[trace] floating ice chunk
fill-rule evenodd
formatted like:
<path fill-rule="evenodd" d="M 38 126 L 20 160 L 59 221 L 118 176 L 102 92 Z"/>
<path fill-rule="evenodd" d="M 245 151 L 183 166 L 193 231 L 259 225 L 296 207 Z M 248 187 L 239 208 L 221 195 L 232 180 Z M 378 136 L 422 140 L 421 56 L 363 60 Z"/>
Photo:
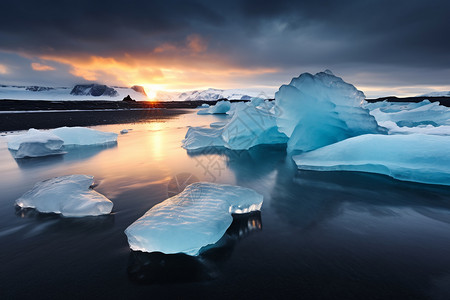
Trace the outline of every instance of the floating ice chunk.
<path fill-rule="evenodd" d="M 298 78 L 293 78 L 289 85 L 282 85 L 275 96 L 275 110 L 277 117 L 276 121 L 280 131 L 284 133 L 290 138 L 288 142 L 288 151 L 296 150 L 309 151 L 354 136 L 370 133 L 385 133 L 384 129 L 379 127 L 374 117 L 370 115 L 368 111 L 360 106 L 365 97 L 363 93 L 350 84 L 346 83 L 340 78 L 333 75 L 329 72 L 322 72 L 314 75 L 307 73 L 303 73 Z"/>
<path fill-rule="evenodd" d="M 198 108 L 208 108 L 211 106 L 209 104 L 205 103 L 203 103 L 203 104 L 197 107 Z"/>
<path fill-rule="evenodd" d="M 347 139 L 339 142 L 313 151 L 300 154 L 292 157 L 300 169 L 327 171 L 358 171 L 384 174 L 400 180 L 411 181 L 434 184 L 450 185 L 450 158 L 448 154 L 450 147 L 450 137 L 418 134 L 404 135 L 378 135 L 368 134 Z"/>
<path fill-rule="evenodd" d="M 194 150 L 207 147 L 222 147 L 226 145 L 222 137 L 223 128 L 212 128 L 194 127 L 190 127 L 186 133 L 185 138 L 182 142 L 182 147 L 188 150 Z"/>
<path fill-rule="evenodd" d="M 441 105 L 437 102 L 430 103 L 427 99 L 419 103 L 396 103 L 382 102 L 379 104 L 375 103 L 367 104 L 366 107 L 371 109 L 370 114 L 374 116 L 379 124 L 387 121 L 391 121 L 396 123 L 400 126 L 414 127 L 422 125 L 431 125 L 435 126 L 444 125 L 450 125 L 450 108 Z"/>
<path fill-rule="evenodd" d="M 124 129 L 120 131 L 121 134 L 125 134 L 129 132 L 127 129 Z"/>
<path fill-rule="evenodd" d="M 389 130 L 389 134 L 410 134 L 417 133 L 433 135 L 450 135 L 450 126 L 448 125 L 435 126 L 431 125 L 420 125 L 412 127 L 404 126 L 398 126 L 397 123 L 390 121 L 386 121 L 378 123 Z"/>
<path fill-rule="evenodd" d="M 60 138 L 64 141 L 64 145 L 77 145 L 81 146 L 88 145 L 104 144 L 105 143 L 116 142 L 118 134 L 111 132 L 104 132 L 84 127 L 62 127 L 51 130 L 51 134 L 52 133 Z"/>
<path fill-rule="evenodd" d="M 218 101 L 214 106 L 210 106 L 209 108 L 198 111 L 197 114 L 201 115 L 210 114 L 223 114 L 227 113 L 230 109 L 231 105 L 229 101 Z"/>
<path fill-rule="evenodd" d="M 279 132 L 276 123 L 275 116 L 265 110 L 254 107 L 245 103 L 237 103 L 235 106 L 236 108 L 232 118 L 224 127 L 214 128 L 190 127 L 183 141 L 183 147 L 189 150 L 193 150 L 205 147 L 214 146 L 220 146 L 235 150 L 246 150 L 254 146 L 261 144 L 283 144 L 287 142 L 287 138 L 284 134 Z"/>
<path fill-rule="evenodd" d="M 45 213 L 56 213 L 68 217 L 96 216 L 110 213 L 114 204 L 103 195 L 89 188 L 94 184 L 93 176 L 83 175 L 69 175 L 67 176 L 57 177 L 36 183 L 32 189 L 16 200 L 16 204 L 22 208 L 34 208 L 40 212 Z"/>
<path fill-rule="evenodd" d="M 48 131 L 41 131 L 34 129 L 30 129 L 27 133 L 23 134 L 7 136 L 8 148 L 12 150 L 18 151 L 13 154 L 15 158 L 36 157 L 64 154 L 65 153 L 61 149 L 64 143 L 62 139 Z"/>
<path fill-rule="evenodd" d="M 236 186 L 209 183 L 194 183 L 186 187 L 183 192 L 156 205 L 148 211 L 144 215 L 128 227 L 125 231 L 131 250 L 150 252 L 160 251 L 167 254 L 176 253 L 184 253 L 190 255 L 197 255 L 202 247 L 215 243 L 223 236 L 233 220 L 231 214 L 240 214 L 260 210 L 263 200 L 263 196 L 250 189 Z"/>
<path fill-rule="evenodd" d="M 215 128 L 225 127 L 224 126 L 229 122 L 214 122 L 210 124 L 210 127 Z"/>
<path fill-rule="evenodd" d="M 287 142 L 287 138 L 285 134 L 279 132 L 276 122 L 275 116 L 264 110 L 258 109 L 252 105 L 248 105 L 245 103 L 238 103 L 232 118 L 223 129 L 222 137 L 225 142 L 225 147 L 236 150 L 245 150 L 260 144 L 282 144 Z"/>

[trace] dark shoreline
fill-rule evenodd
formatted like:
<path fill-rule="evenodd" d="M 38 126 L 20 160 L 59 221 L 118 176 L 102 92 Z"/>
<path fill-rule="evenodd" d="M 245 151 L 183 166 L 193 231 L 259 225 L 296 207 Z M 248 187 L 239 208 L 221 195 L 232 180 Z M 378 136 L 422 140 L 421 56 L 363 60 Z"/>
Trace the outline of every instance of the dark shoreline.
<path fill-rule="evenodd" d="M 147 122 L 151 120 L 162 120 L 172 118 L 178 115 L 189 112 L 189 110 L 183 109 L 158 109 L 134 110 L 111 110 L 107 111 L 95 110 L 71 112 L 61 110 L 57 112 L 18 113 L 0 113 L 0 132 L 20 130 L 26 130 L 30 128 L 41 129 L 47 129 L 68 126 L 88 126 L 114 124 Z"/>
<path fill-rule="evenodd" d="M 398 103 L 407 102 L 411 102 L 418 103 L 423 101 L 424 100 L 428 100 L 431 102 L 440 102 L 441 105 L 448 107 L 450 107 L 450 97 L 444 97 L 446 96 L 438 97 L 426 97 L 422 96 L 418 97 L 405 97 L 401 98 L 394 96 L 387 96 L 389 97 L 385 97 L 373 99 L 365 99 L 368 103 L 380 102 L 384 101 Z"/>

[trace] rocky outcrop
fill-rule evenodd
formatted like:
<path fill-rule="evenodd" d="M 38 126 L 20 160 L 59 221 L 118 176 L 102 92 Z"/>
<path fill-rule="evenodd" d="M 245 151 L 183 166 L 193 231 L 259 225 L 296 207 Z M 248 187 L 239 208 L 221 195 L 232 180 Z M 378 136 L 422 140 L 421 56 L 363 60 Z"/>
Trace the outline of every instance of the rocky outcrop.
<path fill-rule="evenodd" d="M 143 87 L 138 85 L 135 85 L 131 87 L 131 89 L 146 96 L 147 96 L 147 95 L 144 88 Z"/>
<path fill-rule="evenodd" d="M 82 96 L 105 96 L 114 97 L 118 96 L 118 92 L 113 88 L 105 85 L 93 84 L 89 84 L 87 85 L 76 85 L 72 90 L 70 93 L 71 95 Z"/>

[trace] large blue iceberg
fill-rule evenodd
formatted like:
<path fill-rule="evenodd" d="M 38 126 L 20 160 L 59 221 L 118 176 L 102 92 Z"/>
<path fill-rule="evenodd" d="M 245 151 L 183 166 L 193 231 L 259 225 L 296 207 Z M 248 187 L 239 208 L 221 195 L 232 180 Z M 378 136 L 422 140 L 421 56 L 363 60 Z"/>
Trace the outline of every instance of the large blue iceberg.
<path fill-rule="evenodd" d="M 383 133 L 387 131 L 378 125 L 374 117 L 370 115 L 368 110 L 360 107 L 365 98 L 364 94 L 352 85 L 345 82 L 339 77 L 334 76 L 329 70 L 315 74 L 305 73 L 294 79 L 287 85 L 282 85 L 275 95 L 276 122 L 280 131 L 289 137 L 288 146 L 288 151 L 297 150 L 310 151 L 354 136 L 371 133 Z"/>
<path fill-rule="evenodd" d="M 193 183 L 185 188 L 183 192 L 156 205 L 148 211 L 125 230 L 131 250 L 150 252 L 158 251 L 166 254 L 177 253 L 184 253 L 190 255 L 197 255 L 202 247 L 216 243 L 224 234 L 233 221 L 232 214 L 242 214 L 260 210 L 263 200 L 261 195 L 250 189 L 237 186 L 208 183 Z"/>
<path fill-rule="evenodd" d="M 384 174 L 400 180 L 435 184 L 450 185 L 450 136 L 442 136 L 418 134 L 404 135 L 379 135 L 369 134 L 355 137 L 312 151 L 300 154 L 293 157 L 299 169 L 327 171 L 357 171 Z"/>

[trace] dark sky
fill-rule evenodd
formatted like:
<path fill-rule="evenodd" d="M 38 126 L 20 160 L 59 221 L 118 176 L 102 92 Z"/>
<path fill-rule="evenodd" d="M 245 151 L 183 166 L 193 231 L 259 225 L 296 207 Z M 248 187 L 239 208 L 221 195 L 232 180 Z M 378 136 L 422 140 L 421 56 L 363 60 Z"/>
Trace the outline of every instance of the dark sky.
<path fill-rule="evenodd" d="M 329 69 L 364 91 L 367 95 L 418 94 L 433 90 L 450 90 L 450 1 L 387 1 L 383 0 L 373 1 L 250 1 L 85 1 L 70 1 L 2 0 L 0 4 L 0 83 L 9 84 L 71 85 L 79 82 L 94 81 L 120 85 L 144 84 L 156 89 L 188 89 L 210 87 L 222 88 L 265 87 L 276 87 L 303 72 L 314 72 Z"/>

